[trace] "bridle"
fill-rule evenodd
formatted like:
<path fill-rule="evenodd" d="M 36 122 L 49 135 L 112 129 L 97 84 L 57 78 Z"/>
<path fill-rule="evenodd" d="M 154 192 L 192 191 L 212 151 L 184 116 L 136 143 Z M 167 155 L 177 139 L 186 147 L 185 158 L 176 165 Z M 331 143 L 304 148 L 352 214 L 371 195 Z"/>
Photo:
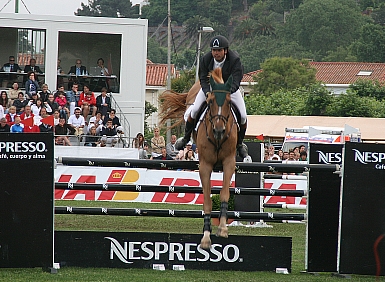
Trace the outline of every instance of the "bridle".
<path fill-rule="evenodd" d="M 220 120 L 223 122 L 225 130 L 223 137 L 221 139 L 211 138 L 210 136 L 209 129 L 206 122 L 203 124 L 205 124 L 206 132 L 206 136 L 209 141 L 209 142 L 213 144 L 215 148 L 217 153 L 218 153 L 222 146 L 226 141 L 229 137 L 233 127 L 235 124 L 234 120 L 235 120 L 231 105 L 231 99 L 229 102 L 226 98 L 224 102 L 224 103 L 228 103 L 229 109 L 227 116 L 223 115 L 224 114 L 218 113 L 213 115 L 212 112 L 212 108 L 214 101 L 214 99 L 210 99 L 207 103 L 207 110 L 206 115 L 211 125 L 212 132 L 214 132 L 215 127 L 214 122 L 218 122 L 216 121 Z M 213 90 L 212 93 L 214 95 L 217 93 L 228 93 L 228 91 L 220 90 Z M 230 127 L 228 127 L 228 123 L 230 118 L 231 115 L 233 118 L 233 122 Z"/>

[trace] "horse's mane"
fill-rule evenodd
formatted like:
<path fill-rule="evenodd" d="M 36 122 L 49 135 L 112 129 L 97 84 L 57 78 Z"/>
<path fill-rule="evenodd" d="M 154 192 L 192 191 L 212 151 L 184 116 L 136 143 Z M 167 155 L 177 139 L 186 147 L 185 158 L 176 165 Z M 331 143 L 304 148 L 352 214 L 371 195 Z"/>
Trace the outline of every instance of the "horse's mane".
<path fill-rule="evenodd" d="M 167 90 L 162 93 L 159 97 L 160 103 L 160 108 L 159 115 L 161 119 L 160 121 L 160 125 L 165 124 L 168 119 L 175 120 L 175 123 L 170 127 L 172 128 L 181 125 L 184 121 L 184 114 L 188 107 L 192 105 L 201 87 L 198 80 L 191 88 L 187 93 L 178 93 L 171 90 Z M 221 68 L 217 68 L 210 73 L 216 83 L 224 83 L 222 76 L 222 72 Z"/>

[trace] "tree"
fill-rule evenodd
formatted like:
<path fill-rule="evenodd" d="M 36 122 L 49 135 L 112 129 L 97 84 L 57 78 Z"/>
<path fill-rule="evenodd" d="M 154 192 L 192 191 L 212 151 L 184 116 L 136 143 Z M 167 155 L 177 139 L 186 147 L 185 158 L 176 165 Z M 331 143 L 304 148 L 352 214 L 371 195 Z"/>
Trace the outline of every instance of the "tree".
<path fill-rule="evenodd" d="M 308 61 L 304 60 L 299 60 L 291 58 L 285 58 L 273 57 L 275 58 L 267 59 L 261 66 L 263 71 L 258 74 L 255 79 L 256 83 L 253 88 L 252 93 L 256 93 L 260 94 L 269 95 L 281 89 L 288 90 L 304 86 L 307 86 L 316 82 L 315 77 L 316 70 L 310 67 Z"/>
<path fill-rule="evenodd" d="M 360 37 L 352 46 L 353 52 L 357 57 L 358 61 L 371 62 L 385 62 L 385 27 L 375 24 L 365 24 L 361 29 L 361 33 Z"/>
<path fill-rule="evenodd" d="M 237 26 L 235 30 L 235 38 L 239 39 L 243 39 L 241 40 L 248 38 L 253 37 L 256 32 L 257 28 L 257 23 L 253 19 L 247 18 L 245 20 L 241 21 L 242 22 L 238 25 Z"/>
<path fill-rule="evenodd" d="M 210 4 L 209 9 L 210 14 L 209 18 L 211 22 L 217 22 L 225 26 L 227 26 L 229 23 L 231 16 L 231 0 L 210 0 Z"/>
<path fill-rule="evenodd" d="M 154 63 L 163 63 L 167 62 L 167 48 L 161 47 L 157 41 L 153 38 L 149 38 L 148 40 L 147 47 L 147 59 L 151 60 Z"/>
<path fill-rule="evenodd" d="M 359 37 L 360 28 L 366 20 L 361 14 L 354 0 L 347 0 L 343 1 L 337 0 L 307 0 L 302 4 L 287 17 L 287 21 L 282 35 L 291 40 L 295 40 L 306 49 L 319 54 L 320 58 L 326 55 L 327 51 L 334 50 L 340 46 L 345 47 L 350 45 L 353 41 Z"/>
<path fill-rule="evenodd" d="M 131 1 L 111 0 L 88 0 L 88 4 L 81 3 L 81 8 L 77 9 L 77 12 L 74 14 L 78 16 L 111 17 L 138 17 L 138 12 L 136 7 L 132 7 Z"/>
<path fill-rule="evenodd" d="M 354 93 L 358 95 L 360 97 L 370 97 L 374 98 L 379 101 L 383 101 L 385 98 L 385 85 L 381 84 L 379 81 L 363 80 L 359 80 L 354 83 L 350 85 L 348 89 L 349 93 Z"/>

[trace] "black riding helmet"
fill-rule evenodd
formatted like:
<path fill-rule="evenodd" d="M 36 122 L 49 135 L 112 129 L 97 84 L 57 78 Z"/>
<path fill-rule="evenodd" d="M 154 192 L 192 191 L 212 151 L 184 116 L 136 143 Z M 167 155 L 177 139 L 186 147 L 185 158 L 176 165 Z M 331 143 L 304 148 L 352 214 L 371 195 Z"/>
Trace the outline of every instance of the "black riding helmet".
<path fill-rule="evenodd" d="M 214 37 L 213 37 L 210 44 L 210 48 L 213 49 L 225 49 L 229 47 L 229 41 L 224 36 L 218 35 Z"/>

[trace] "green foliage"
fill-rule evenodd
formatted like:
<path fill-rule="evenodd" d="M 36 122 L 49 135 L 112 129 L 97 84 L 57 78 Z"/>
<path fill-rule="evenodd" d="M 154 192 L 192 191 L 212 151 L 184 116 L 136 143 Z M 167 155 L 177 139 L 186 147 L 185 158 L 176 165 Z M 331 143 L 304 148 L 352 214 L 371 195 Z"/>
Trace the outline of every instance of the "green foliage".
<path fill-rule="evenodd" d="M 148 124 L 146 120 L 149 117 L 154 113 L 157 112 L 158 109 L 149 102 L 147 101 L 145 101 L 145 110 L 144 127 L 144 135 L 146 135 L 149 131 Z"/>
<path fill-rule="evenodd" d="M 385 62 L 385 27 L 375 24 L 367 24 L 362 27 L 361 32 L 360 38 L 353 45 L 353 49 L 359 61 L 370 62 Z"/>
<path fill-rule="evenodd" d="M 303 94 L 306 98 L 305 104 L 303 110 L 303 115 L 312 116 L 320 116 L 325 115 L 327 107 L 332 103 L 332 97 L 326 87 L 322 86 L 322 85 L 318 83 L 309 86 L 306 90 L 302 89 L 304 93 Z"/>
<path fill-rule="evenodd" d="M 89 0 L 88 4 L 81 3 L 81 9 L 80 7 L 74 15 L 81 16 L 107 17 L 138 17 L 138 12 L 137 8 L 133 7 L 131 1 L 111 0 Z"/>
<path fill-rule="evenodd" d="M 162 63 L 167 61 L 167 48 L 161 47 L 157 41 L 153 38 L 148 38 L 147 47 L 148 51 L 147 52 L 147 59 L 151 60 L 154 63 Z"/>
<path fill-rule="evenodd" d="M 191 68 L 192 65 L 196 58 L 196 53 L 194 50 L 188 49 L 186 49 L 181 52 L 182 53 L 176 54 L 176 53 L 172 55 L 172 61 L 178 69 L 185 70 Z"/>
<path fill-rule="evenodd" d="M 214 196 L 213 194 L 211 198 L 212 202 L 212 210 L 215 211 L 220 211 L 220 204 L 221 206 L 220 196 L 219 194 L 215 194 Z M 228 209 L 229 211 L 233 211 L 234 209 L 234 195 L 230 195 L 228 203 Z"/>
<path fill-rule="evenodd" d="M 363 80 L 359 80 L 349 86 L 348 93 L 356 93 L 358 96 L 363 97 L 371 97 L 376 99 L 380 101 L 384 100 L 385 96 L 385 85 L 381 84 L 379 81 Z"/>
<path fill-rule="evenodd" d="M 325 113 L 330 116 L 360 117 L 374 117 L 376 118 L 385 116 L 385 112 L 383 108 L 383 103 L 379 101 L 372 97 L 361 97 L 354 93 L 349 93 L 345 94 L 341 94 L 335 97 L 333 103 L 329 105 Z"/>
<path fill-rule="evenodd" d="M 171 89 L 176 92 L 179 93 L 183 93 L 188 91 L 192 86 L 195 82 L 195 74 L 194 70 L 190 71 L 185 71 L 181 72 L 180 76 L 177 78 L 172 79 L 171 84 Z"/>
<path fill-rule="evenodd" d="M 350 47 L 343 47 L 339 46 L 336 50 L 333 50 L 327 51 L 327 55 L 322 59 L 322 61 L 327 62 L 355 62 L 357 61 L 357 57 L 352 54 L 352 51 Z"/>
<path fill-rule="evenodd" d="M 232 1 L 230 0 L 210 0 L 209 9 L 209 18 L 211 22 L 216 22 L 225 26 L 227 26 L 229 23 L 231 17 L 231 13 Z"/>
<path fill-rule="evenodd" d="M 364 24 L 365 20 L 360 11 L 353 0 L 347 0 L 343 1 L 337 0 L 307 0 L 288 16 L 283 35 L 288 39 L 297 41 L 302 46 L 314 52 L 319 53 L 320 57 L 326 55 L 327 51 L 334 50 L 339 46 L 346 47 L 359 37 L 360 27 Z"/>
<path fill-rule="evenodd" d="M 253 88 L 252 94 L 256 93 L 261 94 L 268 95 L 280 89 L 288 90 L 312 84 L 316 82 L 315 77 L 316 70 L 309 67 L 308 61 L 304 60 L 299 60 L 291 58 L 283 58 L 275 57 L 266 60 L 261 66 L 263 71 L 258 74 L 255 79 L 256 83 Z"/>

